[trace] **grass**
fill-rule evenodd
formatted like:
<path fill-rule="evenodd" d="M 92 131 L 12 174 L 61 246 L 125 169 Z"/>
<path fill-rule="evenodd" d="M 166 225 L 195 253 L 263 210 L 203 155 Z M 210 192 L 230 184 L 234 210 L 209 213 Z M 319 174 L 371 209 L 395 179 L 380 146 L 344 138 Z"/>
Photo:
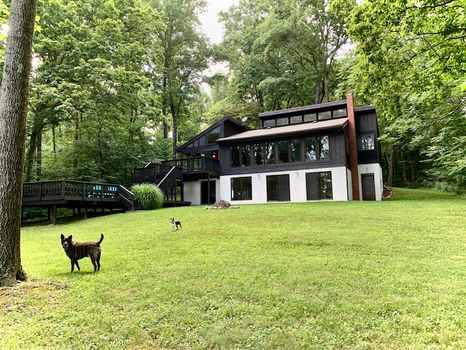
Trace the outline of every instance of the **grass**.
<path fill-rule="evenodd" d="M 243 206 L 236 210 L 205 210 L 201 207 L 176 208 L 120 214 L 54 226 L 27 227 L 23 229 L 22 242 L 23 264 L 31 280 L 14 288 L 0 290 L 0 349 L 203 349 L 207 348 L 270 349 L 421 349 L 466 348 L 466 200 L 453 196 L 439 196 L 426 200 L 426 192 L 395 189 L 395 199 L 386 202 L 316 203 Z M 100 232 L 105 233 L 101 272 L 94 275 L 89 259 L 81 262 L 81 273 L 69 274 L 69 261 L 61 249 L 59 238 L 61 231 L 81 241 L 98 239 Z M 173 216 L 181 220 L 184 228 L 172 233 L 168 219 Z"/>

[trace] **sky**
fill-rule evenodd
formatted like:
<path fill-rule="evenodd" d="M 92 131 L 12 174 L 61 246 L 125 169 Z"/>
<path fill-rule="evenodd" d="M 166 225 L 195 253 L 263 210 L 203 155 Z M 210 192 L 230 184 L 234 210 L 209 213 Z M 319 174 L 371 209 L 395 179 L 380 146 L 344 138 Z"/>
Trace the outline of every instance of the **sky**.
<path fill-rule="evenodd" d="M 207 0 L 206 11 L 202 13 L 199 17 L 202 32 L 207 36 L 212 44 L 217 44 L 221 42 L 225 31 L 223 26 L 220 22 L 218 16 L 219 12 L 228 10 L 230 6 L 237 4 L 240 0 Z M 227 63 L 215 63 L 210 65 L 208 69 L 204 73 L 204 75 L 209 76 L 218 73 L 225 73 L 228 71 L 228 67 Z M 210 90 L 207 84 L 203 84 L 204 91 L 209 92 Z"/>
<path fill-rule="evenodd" d="M 211 43 L 216 44 L 221 43 L 224 32 L 223 25 L 219 21 L 218 15 L 220 11 L 225 11 L 231 6 L 237 4 L 239 0 L 207 0 L 207 4 L 205 12 L 201 14 L 200 18 L 202 31 L 209 37 Z"/>

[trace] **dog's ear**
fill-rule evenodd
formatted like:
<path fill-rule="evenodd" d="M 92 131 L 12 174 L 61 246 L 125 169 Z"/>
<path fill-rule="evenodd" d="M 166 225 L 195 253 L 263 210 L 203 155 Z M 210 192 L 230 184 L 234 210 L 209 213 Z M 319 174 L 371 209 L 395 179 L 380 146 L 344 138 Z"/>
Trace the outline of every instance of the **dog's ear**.
<path fill-rule="evenodd" d="M 71 234 L 68 238 L 71 243 L 72 240 L 72 236 Z"/>
<path fill-rule="evenodd" d="M 65 238 L 65 237 L 62 233 L 61 235 L 61 240 L 62 242 Z"/>

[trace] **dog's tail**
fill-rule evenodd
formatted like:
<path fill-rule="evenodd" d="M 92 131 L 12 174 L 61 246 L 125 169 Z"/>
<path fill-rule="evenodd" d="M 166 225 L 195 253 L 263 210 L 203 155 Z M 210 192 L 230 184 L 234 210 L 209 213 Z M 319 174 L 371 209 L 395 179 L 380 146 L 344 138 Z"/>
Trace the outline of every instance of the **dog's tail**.
<path fill-rule="evenodd" d="M 100 245 L 104 238 L 104 236 L 101 232 L 101 236 L 100 240 L 96 243 L 97 246 L 101 246 Z"/>

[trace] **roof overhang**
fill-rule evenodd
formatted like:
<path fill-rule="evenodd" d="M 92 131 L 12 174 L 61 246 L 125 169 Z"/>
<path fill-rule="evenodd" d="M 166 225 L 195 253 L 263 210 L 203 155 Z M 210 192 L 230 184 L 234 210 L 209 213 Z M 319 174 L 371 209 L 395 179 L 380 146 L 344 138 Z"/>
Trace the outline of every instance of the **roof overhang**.
<path fill-rule="evenodd" d="M 267 139 L 312 133 L 343 128 L 348 124 L 348 118 L 339 118 L 330 120 L 322 121 L 311 123 L 307 123 L 262 129 L 251 130 L 228 137 L 219 139 L 216 141 L 219 143 L 225 143 Z"/>

